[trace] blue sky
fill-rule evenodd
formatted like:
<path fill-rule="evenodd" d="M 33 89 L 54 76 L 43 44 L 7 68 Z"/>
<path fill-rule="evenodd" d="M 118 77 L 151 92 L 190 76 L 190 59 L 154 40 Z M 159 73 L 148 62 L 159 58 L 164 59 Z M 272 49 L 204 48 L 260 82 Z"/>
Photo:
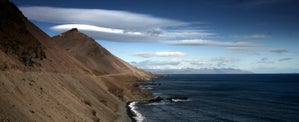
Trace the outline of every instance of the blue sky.
<path fill-rule="evenodd" d="M 82 32 L 92 37 L 103 46 L 117 56 L 134 65 L 140 68 L 147 69 L 173 70 L 194 69 L 211 69 L 234 68 L 259 73 L 299 73 L 299 15 L 298 11 L 299 1 L 295 0 L 194 0 L 183 1 L 167 0 L 111 0 L 107 1 L 89 0 L 69 0 L 59 1 L 49 0 L 45 1 L 37 0 L 12 0 L 30 20 L 51 36 L 56 35 L 71 28 L 76 27 Z"/>

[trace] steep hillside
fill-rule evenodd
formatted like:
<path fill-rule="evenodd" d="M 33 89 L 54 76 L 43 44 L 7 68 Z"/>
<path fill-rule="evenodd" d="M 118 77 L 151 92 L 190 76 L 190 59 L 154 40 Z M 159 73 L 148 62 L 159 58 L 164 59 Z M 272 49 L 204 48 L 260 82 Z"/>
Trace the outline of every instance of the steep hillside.
<path fill-rule="evenodd" d="M 0 3 L 0 51 L 0 70 L 11 69 L 21 70 L 26 71 L 47 71 L 65 73 L 87 73 L 91 72 L 66 52 L 57 46 L 52 44 L 50 37 L 25 18 L 16 6 L 6 0 L 1 0 Z"/>
<path fill-rule="evenodd" d="M 59 44 L 33 24 L 24 17 L 17 7 L 7 0 L 0 0 L 0 121 L 94 121 L 102 121 L 106 122 L 117 121 L 128 121 L 124 107 L 124 102 L 133 99 L 137 99 L 151 97 L 151 93 L 133 86 L 143 76 L 149 76 L 146 72 L 140 71 L 114 56 L 102 47 L 96 46 L 90 55 L 83 55 L 79 58 L 91 60 L 90 62 L 95 64 L 89 65 L 75 56 L 70 52 L 65 51 L 64 46 Z M 82 48 L 78 48 L 79 52 L 91 49 L 87 45 Z M 77 39 L 80 42 L 88 38 L 85 34 L 83 39 Z M 105 65 L 97 63 L 106 63 L 107 67 L 101 67 Z M 96 72 L 91 66 L 96 66 Z M 83 36 L 77 31 L 79 37 Z M 100 59 L 105 62 L 97 62 Z M 95 56 L 102 56 L 99 59 Z M 71 49 L 75 52 L 77 50 Z"/>
<path fill-rule="evenodd" d="M 7 68 L 13 67 L 17 67 L 20 63 L 25 65 L 26 66 L 33 66 L 35 63 L 34 59 L 41 60 L 42 60 L 46 58 L 45 51 L 40 42 L 27 30 L 25 21 L 27 20 L 21 13 L 17 8 L 17 7 L 10 3 L 4 0 L 1 0 L 0 3 L 0 41 L 0 51 L 1 49 L 0 56 L 1 56 L 0 61 L 0 69 L 3 70 Z M 10 56 L 8 56 L 4 55 L 6 54 Z"/>
<path fill-rule="evenodd" d="M 95 40 L 80 32 L 75 28 L 54 37 L 53 38 L 53 39 L 57 44 L 63 48 L 83 64 L 87 67 L 92 70 L 94 74 L 98 75 L 117 74 L 121 73 L 130 75 L 134 75 L 138 77 L 150 77 L 150 74 L 147 73 L 129 65 L 129 64 L 118 58 L 112 54 L 96 42 Z"/>

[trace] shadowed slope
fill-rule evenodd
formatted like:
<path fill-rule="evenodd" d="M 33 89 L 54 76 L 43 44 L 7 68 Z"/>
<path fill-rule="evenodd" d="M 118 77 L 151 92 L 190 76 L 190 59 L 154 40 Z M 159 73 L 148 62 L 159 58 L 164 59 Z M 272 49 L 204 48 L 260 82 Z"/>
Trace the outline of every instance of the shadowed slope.
<path fill-rule="evenodd" d="M 10 66 L 14 66 L 14 67 L 20 63 L 24 64 L 26 66 L 32 66 L 35 64 L 34 59 L 42 60 L 46 58 L 45 51 L 38 39 L 37 39 L 27 30 L 25 21 L 27 21 L 27 20 L 21 13 L 18 9 L 17 7 L 5 0 L 1 0 L 0 3 L 0 41 L 0 50 L 2 51 L 0 64 L 4 65 L 0 68 L 3 70 L 9 67 Z M 12 56 L 10 57 L 5 58 L 5 54 L 10 55 Z M 10 62 L 4 61 L 7 60 L 10 58 Z"/>
<path fill-rule="evenodd" d="M 37 27 L 25 18 L 16 6 L 6 0 L 0 0 L 0 48 L 0 70 L 10 69 L 14 69 L 26 71 L 45 71 L 67 73 L 92 73 L 82 65 L 75 59 L 63 50 L 51 42 L 51 38 Z"/>

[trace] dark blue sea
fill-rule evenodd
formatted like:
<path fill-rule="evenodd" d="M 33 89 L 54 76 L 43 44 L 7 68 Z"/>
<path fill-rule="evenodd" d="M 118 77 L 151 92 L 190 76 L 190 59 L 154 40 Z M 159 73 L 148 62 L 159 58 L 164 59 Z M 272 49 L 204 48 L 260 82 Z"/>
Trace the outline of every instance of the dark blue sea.
<path fill-rule="evenodd" d="M 146 122 L 221 122 L 219 121 L 227 122 L 235 121 L 248 122 L 271 122 L 275 121 L 280 122 L 299 122 L 299 74 L 239 74 L 227 75 L 229 74 L 222 75 L 206 74 L 204 75 L 168 75 L 155 79 L 155 82 L 160 85 L 155 86 L 151 89 L 154 95 L 163 97 L 178 96 L 184 96 L 190 98 L 187 100 L 172 102 L 167 100 L 154 103 L 131 103 L 131 107 L 139 114 L 137 118 L 141 121 Z"/>

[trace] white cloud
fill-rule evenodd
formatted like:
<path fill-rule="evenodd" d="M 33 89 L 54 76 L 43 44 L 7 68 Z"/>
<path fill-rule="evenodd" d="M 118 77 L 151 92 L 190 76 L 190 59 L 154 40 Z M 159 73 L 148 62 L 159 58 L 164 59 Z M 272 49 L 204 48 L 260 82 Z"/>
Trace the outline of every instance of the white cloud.
<path fill-rule="evenodd" d="M 210 60 L 210 61 L 215 62 L 228 63 L 233 63 L 238 62 L 241 60 L 239 59 L 234 58 L 220 57 L 216 57 L 211 59 Z"/>
<path fill-rule="evenodd" d="M 199 69 L 195 68 L 187 68 L 181 67 L 183 68 L 179 68 L 171 69 L 172 68 L 166 69 L 144 69 L 154 73 L 161 74 L 239 74 L 252 73 L 250 72 L 239 69 L 231 68 L 197 68 Z"/>
<path fill-rule="evenodd" d="M 143 58 L 156 57 L 167 57 L 178 56 L 182 56 L 186 55 L 185 53 L 177 51 L 171 52 L 167 51 L 163 51 L 161 52 L 141 52 L 134 54 L 134 56 L 145 57 Z"/>
<path fill-rule="evenodd" d="M 193 24 L 187 22 L 157 17 L 150 15 L 117 10 L 91 9 L 65 8 L 49 7 L 45 7 L 34 6 L 30 7 L 19 7 L 25 16 L 32 20 L 58 24 L 57 26 L 54 26 L 50 29 L 60 32 L 66 31 L 72 28 L 78 28 L 82 32 L 96 39 L 110 41 L 140 42 L 151 42 L 164 41 L 176 39 L 193 38 L 201 38 L 210 36 L 216 34 L 208 32 L 204 30 L 196 29 L 187 29 Z"/>
<path fill-rule="evenodd" d="M 239 62 L 239 59 L 234 58 L 230 58 L 220 57 L 219 58 L 203 59 L 204 58 L 190 59 L 179 59 L 173 58 L 175 59 L 155 60 L 146 60 L 138 62 L 131 62 L 131 64 L 139 68 L 144 69 L 159 69 L 163 70 L 168 69 L 173 69 L 192 68 L 207 68 L 214 67 L 223 68 L 227 68 L 231 67 L 231 63 L 232 64 Z"/>
<path fill-rule="evenodd" d="M 241 54 L 256 55 L 260 55 L 260 52 L 264 50 L 261 46 L 254 46 L 250 47 L 225 47 L 231 51 L 231 52 L 237 54 L 235 53 Z"/>
<path fill-rule="evenodd" d="M 201 67 L 206 64 L 206 61 L 203 59 L 186 59 L 183 61 L 187 62 L 193 66 L 200 67 Z"/>
<path fill-rule="evenodd" d="M 232 64 L 236 63 L 240 61 L 240 59 L 235 58 L 221 57 L 214 57 L 216 58 L 212 58 L 208 61 L 213 62 L 215 62 L 217 67 L 226 67 L 231 65 Z"/>
<path fill-rule="evenodd" d="M 159 40 L 159 36 L 157 35 L 153 35 L 148 33 L 144 33 L 133 31 L 128 31 L 120 29 L 111 28 L 95 26 L 91 25 L 81 24 L 65 24 L 63 25 L 59 25 L 51 27 L 51 29 L 56 31 L 63 32 L 67 30 L 69 30 L 73 28 L 77 28 L 80 31 L 96 39 L 106 40 L 111 41 L 120 41 L 133 42 L 137 42 L 142 40 L 142 42 L 158 41 Z"/>
<path fill-rule="evenodd" d="M 280 61 L 280 62 L 292 60 L 292 58 L 282 58 L 278 60 Z"/>
<path fill-rule="evenodd" d="M 221 66 L 218 66 L 219 64 L 216 65 L 219 67 L 214 67 L 207 63 L 207 61 L 210 62 L 216 62 L 216 64 L 219 60 L 222 62 L 236 62 L 237 59 L 229 58 L 208 59 L 204 59 L 200 58 L 201 59 L 180 59 L 160 60 L 147 60 L 139 62 L 131 62 L 131 64 L 136 66 L 139 68 L 156 73 L 181 73 L 179 74 L 190 73 L 245 73 L 247 72 L 238 69 L 234 69 L 229 67 L 225 67 L 226 64 L 221 64 Z M 186 65 L 186 64 L 190 64 L 191 65 Z"/>
<path fill-rule="evenodd" d="M 257 35 L 251 35 L 243 37 L 247 39 L 252 39 L 259 40 L 269 38 L 269 35 L 255 34 Z"/>
<path fill-rule="evenodd" d="M 151 28 L 155 28 L 173 26 L 185 25 L 189 23 L 179 21 L 162 18 L 155 17 L 150 15 L 134 13 L 125 11 L 112 10 L 98 9 L 89 9 L 67 8 L 45 7 L 32 6 L 34 7 L 20 7 L 21 10 L 28 18 L 39 21 L 57 23 L 81 23 L 93 25 L 103 27 L 113 28 L 117 28 L 136 31 L 139 30 L 145 30 Z"/>
<path fill-rule="evenodd" d="M 184 66 L 179 65 L 182 63 L 181 60 L 173 59 L 169 60 L 147 60 L 139 62 L 131 62 L 131 64 L 139 68 L 144 69 L 178 69 L 184 67 Z"/>
<path fill-rule="evenodd" d="M 180 40 L 176 41 L 168 42 L 168 44 L 173 45 L 189 45 L 193 46 L 191 45 L 207 46 L 212 46 L 229 47 L 248 47 L 253 46 L 253 44 L 248 42 L 243 42 L 239 41 L 233 42 L 224 42 L 209 40 L 193 39 L 191 40 Z"/>
<path fill-rule="evenodd" d="M 94 31 L 105 32 L 109 33 L 122 34 L 124 33 L 124 30 L 118 29 L 116 29 L 101 27 L 91 25 L 81 24 L 66 24 L 64 25 L 60 25 L 52 27 L 51 28 L 51 29 L 56 30 L 61 30 L 63 31 L 67 29 L 76 28 L 81 30 Z"/>
<path fill-rule="evenodd" d="M 273 64 L 274 62 L 269 60 L 267 57 L 263 57 L 265 58 L 261 58 L 258 62 L 258 63 L 269 64 Z"/>
<path fill-rule="evenodd" d="M 180 29 L 178 30 L 170 30 L 163 32 L 163 35 L 161 35 L 162 37 L 169 38 L 175 38 L 173 39 L 180 38 L 203 38 L 215 35 L 214 33 L 207 32 L 202 30 L 198 30 L 186 29 Z"/>
<path fill-rule="evenodd" d="M 281 54 L 284 53 L 288 53 L 288 50 L 284 49 L 271 49 L 270 52 Z"/>
<path fill-rule="evenodd" d="M 155 61 L 151 60 L 147 60 L 139 62 L 132 62 L 132 64 L 143 66 L 150 65 L 178 65 L 182 62 L 179 60 L 173 59 L 171 60 L 153 60 Z"/>
<path fill-rule="evenodd" d="M 173 66 L 175 65 L 165 65 L 163 66 L 153 66 L 145 68 L 143 69 L 153 69 L 166 70 L 175 70 L 184 69 L 185 67 L 186 66 L 177 65 Z"/>
<path fill-rule="evenodd" d="M 260 34 L 255 34 L 253 35 L 235 35 L 231 37 L 236 38 L 238 38 L 252 40 L 260 40 L 265 39 L 270 37 L 270 35 Z"/>

